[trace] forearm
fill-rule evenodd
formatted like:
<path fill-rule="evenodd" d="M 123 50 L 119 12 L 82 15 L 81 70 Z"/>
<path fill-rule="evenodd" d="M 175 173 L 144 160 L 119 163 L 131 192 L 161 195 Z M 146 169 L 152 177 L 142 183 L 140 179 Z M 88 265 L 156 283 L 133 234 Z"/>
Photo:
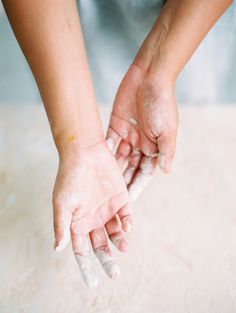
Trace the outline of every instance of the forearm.
<path fill-rule="evenodd" d="M 148 70 L 152 73 L 156 74 L 164 79 L 174 81 L 186 63 L 210 29 L 218 19 L 222 15 L 232 2 L 231 0 L 211 0 L 207 1 L 201 0 L 168 0 L 162 10 L 161 13 L 138 53 L 133 63 L 144 69 Z"/>
<path fill-rule="evenodd" d="M 76 4 L 75 0 L 45 0 L 37 1 L 27 0 L 13 1 L 14 0 L 2 1 L 17 39 L 25 55 L 34 75 L 42 97 L 46 110 L 56 145 L 60 153 L 75 146 L 86 146 L 95 144 L 98 141 L 103 139 L 103 133 L 86 57 L 84 46 Z"/>

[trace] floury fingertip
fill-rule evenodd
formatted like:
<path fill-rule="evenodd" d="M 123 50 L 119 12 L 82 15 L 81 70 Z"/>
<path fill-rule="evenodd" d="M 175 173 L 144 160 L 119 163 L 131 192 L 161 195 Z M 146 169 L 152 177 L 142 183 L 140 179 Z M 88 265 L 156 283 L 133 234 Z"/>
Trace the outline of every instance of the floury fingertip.
<path fill-rule="evenodd" d="M 112 138 L 108 138 L 106 141 L 107 145 L 111 152 L 112 150 L 113 152 L 114 146 L 114 142 Z"/>
<path fill-rule="evenodd" d="M 55 252 L 62 252 L 60 251 L 64 250 L 68 243 L 70 238 L 70 232 L 68 230 L 64 230 L 63 237 L 63 239 L 57 243 L 58 242 L 55 242 L 54 249 Z"/>
<path fill-rule="evenodd" d="M 158 164 L 161 170 L 164 171 L 165 169 L 165 164 L 166 166 L 165 162 L 166 164 L 165 160 L 166 162 L 165 157 L 163 154 L 159 153 L 158 154 Z"/>
<path fill-rule="evenodd" d="M 75 254 L 75 257 L 79 266 L 79 268 L 81 272 L 82 278 L 83 276 L 84 281 L 89 288 L 93 288 L 97 287 L 98 283 L 98 281 L 95 266 L 93 262 L 92 256 L 90 252 L 88 251 L 86 252 L 81 253 L 83 254 Z"/>
<path fill-rule="evenodd" d="M 120 274 L 120 269 L 116 263 L 112 255 L 102 249 L 98 248 L 99 249 L 96 249 L 95 253 L 103 268 L 106 274 L 112 279 L 116 279 Z"/>

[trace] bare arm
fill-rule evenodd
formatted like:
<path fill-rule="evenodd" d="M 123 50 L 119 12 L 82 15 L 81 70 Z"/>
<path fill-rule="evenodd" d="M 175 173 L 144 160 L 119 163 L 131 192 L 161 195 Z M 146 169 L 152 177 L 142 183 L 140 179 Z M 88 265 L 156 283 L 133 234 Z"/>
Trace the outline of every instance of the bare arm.
<path fill-rule="evenodd" d="M 56 145 L 60 154 L 66 150 L 71 146 L 86 146 L 91 145 L 103 139 L 102 129 L 88 67 L 76 4 L 75 0 L 47 0 L 37 1 L 27 0 L 13 1 L 9 0 L 3 2 L 6 11 L 12 27 L 19 43 L 28 61 L 36 80 L 47 112 Z"/>
<path fill-rule="evenodd" d="M 214 24 L 226 10 L 232 2 L 232 0 L 211 0 L 207 1 L 201 0 L 168 0 L 163 8 L 161 13 L 138 53 L 134 61 L 134 63 L 151 72 L 158 75 L 162 78 L 174 81 L 182 69 L 205 36 Z"/>
<path fill-rule="evenodd" d="M 129 164 L 123 175 L 130 193 L 131 199 L 135 199 L 146 185 L 153 174 L 157 164 L 165 172 L 170 172 L 171 163 L 174 156 L 178 124 L 178 112 L 175 97 L 175 83 L 177 76 L 212 26 L 231 4 L 232 0 L 168 0 L 162 10 L 151 30 L 141 47 L 119 87 L 113 107 L 107 138 L 113 141 L 116 148 L 125 129 L 127 136 L 114 153 L 117 157 L 123 154 L 124 164 L 127 160 Z M 128 156 L 123 152 L 126 143 L 134 152 Z"/>
<path fill-rule="evenodd" d="M 87 241 L 87 236 L 90 232 L 93 249 L 109 277 L 114 278 L 119 272 L 109 249 L 104 226 L 106 224 L 107 233 L 116 245 L 123 240 L 120 223 L 112 218 L 118 213 L 123 229 L 127 229 L 127 218 L 131 220 L 131 213 L 128 203 L 128 193 L 118 166 L 105 141 L 89 71 L 80 27 L 80 23 L 75 0 L 43 0 L 39 1 L 25 0 L 5 0 L 4 6 L 18 41 L 29 63 L 38 85 L 47 113 L 54 138 L 60 157 L 59 167 L 53 194 L 53 209 L 56 251 L 62 251 L 71 239 L 74 253 L 84 279 L 89 286 L 94 286 L 98 283 Z M 109 266 L 104 262 L 104 258 L 109 259 Z M 116 234 L 116 243 L 113 239 Z"/>

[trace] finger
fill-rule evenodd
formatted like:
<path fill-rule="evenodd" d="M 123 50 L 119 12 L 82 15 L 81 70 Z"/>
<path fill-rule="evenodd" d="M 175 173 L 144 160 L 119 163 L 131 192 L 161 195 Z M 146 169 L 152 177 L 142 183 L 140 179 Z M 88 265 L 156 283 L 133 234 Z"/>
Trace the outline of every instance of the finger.
<path fill-rule="evenodd" d="M 130 125 L 123 119 L 116 116 L 114 115 L 116 114 L 112 113 L 108 130 L 107 135 L 107 142 L 113 154 L 114 155 L 115 155 L 120 143 L 122 139 L 126 138 L 128 134 L 128 130 Z"/>
<path fill-rule="evenodd" d="M 124 172 L 128 165 L 128 158 L 132 150 L 130 145 L 127 141 L 123 140 L 122 140 L 120 144 L 116 153 L 116 159 L 120 168 L 122 173 Z"/>
<path fill-rule="evenodd" d="M 142 157 L 142 153 L 136 148 L 133 148 L 132 152 L 129 158 L 129 164 L 125 171 L 123 175 L 124 179 L 125 182 L 127 186 L 129 185 L 133 178 L 135 173 L 136 172 L 138 168 Z"/>
<path fill-rule="evenodd" d="M 70 227 L 72 216 L 68 209 L 61 207 L 61 204 L 54 200 L 53 203 L 53 213 L 54 229 L 55 239 L 54 246 L 54 250 L 57 252 L 64 250 L 68 243 L 70 239 Z"/>
<path fill-rule="evenodd" d="M 128 203 L 117 212 L 119 213 L 117 213 L 120 219 L 122 230 L 125 232 L 130 232 L 132 230 L 132 226 L 134 225 L 133 215 L 132 208 L 130 204 L 131 203 Z"/>
<path fill-rule="evenodd" d="M 157 144 L 153 138 L 153 141 L 151 141 L 146 135 L 144 131 L 141 131 L 140 134 L 140 145 L 142 153 L 148 157 L 152 157 L 157 156 L 158 150 Z"/>
<path fill-rule="evenodd" d="M 95 254 L 102 266 L 106 274 L 112 279 L 116 279 L 120 274 L 120 270 L 117 264 L 116 263 L 114 258 L 108 245 L 107 237 L 104 228 L 99 228 L 94 230 L 90 233 L 90 237 L 91 241 Z"/>
<path fill-rule="evenodd" d="M 94 263 L 93 261 L 93 257 L 91 253 L 91 250 L 87 235 L 78 235 L 75 229 L 71 228 L 71 232 L 72 244 L 73 249 L 76 260 L 79 266 L 80 271 L 83 278 L 88 287 L 96 287 L 98 283 L 97 276 Z"/>
<path fill-rule="evenodd" d="M 134 177 L 128 188 L 131 201 L 135 201 L 140 195 L 153 176 L 155 169 L 157 165 L 157 157 L 151 158 L 153 157 L 149 157 L 143 156 L 138 169 L 134 176 Z"/>
<path fill-rule="evenodd" d="M 115 155 L 115 154 L 120 143 L 122 139 L 122 137 L 115 131 L 110 127 L 109 127 L 107 135 L 107 139 L 106 140 L 107 144 L 113 155 Z"/>
<path fill-rule="evenodd" d="M 107 233 L 109 237 L 112 242 L 116 247 L 116 248 L 122 252 L 126 252 L 128 248 L 128 243 L 123 234 L 121 230 L 121 227 L 117 218 L 117 216 L 114 216 L 105 226 Z"/>
<path fill-rule="evenodd" d="M 158 137 L 157 141 L 159 153 L 158 156 L 158 163 L 161 170 L 166 173 L 170 172 L 171 167 L 171 163 L 173 159 L 175 151 L 176 141 L 176 132 L 173 132 L 169 133 L 164 133 Z"/>

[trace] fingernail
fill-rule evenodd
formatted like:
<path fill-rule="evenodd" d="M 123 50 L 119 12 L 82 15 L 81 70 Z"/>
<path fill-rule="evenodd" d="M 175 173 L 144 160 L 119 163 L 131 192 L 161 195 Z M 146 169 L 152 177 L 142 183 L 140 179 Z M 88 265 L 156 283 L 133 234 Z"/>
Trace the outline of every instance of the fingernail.
<path fill-rule="evenodd" d="M 114 142 L 112 138 L 108 138 L 106 141 L 107 144 L 109 149 L 111 150 L 109 151 L 113 151 L 114 147 Z"/>
<path fill-rule="evenodd" d="M 110 273 L 108 274 L 110 278 L 115 280 L 115 279 L 119 278 L 117 277 L 120 276 L 121 272 L 120 269 L 117 264 L 113 264 L 110 269 Z"/>
<path fill-rule="evenodd" d="M 54 251 L 57 252 L 62 252 L 60 251 L 64 250 L 68 243 L 70 238 L 70 234 L 69 230 L 64 230 L 63 235 L 63 236 L 62 240 L 58 242 L 56 240 L 54 246 Z"/>
<path fill-rule="evenodd" d="M 133 221 L 131 217 L 130 216 L 122 218 L 122 230 L 125 232 L 131 232 L 133 224 Z"/>

